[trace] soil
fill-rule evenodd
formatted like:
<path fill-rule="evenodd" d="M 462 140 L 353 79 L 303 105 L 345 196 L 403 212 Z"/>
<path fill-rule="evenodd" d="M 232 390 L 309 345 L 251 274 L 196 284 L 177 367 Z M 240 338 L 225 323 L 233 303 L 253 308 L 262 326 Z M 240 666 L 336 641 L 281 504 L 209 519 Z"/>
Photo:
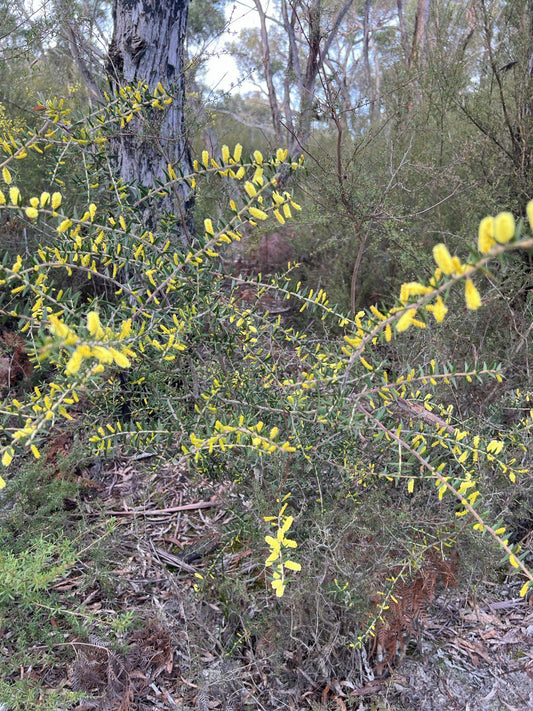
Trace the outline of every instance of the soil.
<path fill-rule="evenodd" d="M 244 710 L 338 710 L 489 711 L 533 709 L 533 606 L 519 597 L 520 582 L 513 579 L 497 585 L 479 582 L 475 599 L 457 588 L 442 589 L 418 621 L 416 631 L 401 645 L 402 651 L 383 668 L 364 650 L 352 649 L 338 627 L 323 646 L 299 643 L 291 627 L 298 614 L 291 606 L 297 598 L 284 597 L 282 611 L 287 622 L 287 642 L 284 648 L 279 642 L 280 633 L 266 624 L 256 626 L 263 634 L 250 633 L 244 621 L 260 620 L 264 610 L 252 608 L 256 597 L 233 593 L 224 600 L 224 577 L 265 588 L 271 597 L 261 566 L 251 550 L 224 538 L 233 518 L 231 503 L 240 495 L 228 484 L 198 486 L 198 481 L 176 468 L 146 473 L 142 460 L 110 463 L 97 462 L 80 474 L 81 496 L 68 502 L 69 512 L 94 522 L 90 536 L 97 536 L 114 518 L 116 525 L 108 552 L 113 578 L 107 590 L 96 577 L 92 586 L 82 585 L 85 563 L 77 564 L 54 586 L 71 608 L 74 601 L 96 619 L 110 608 L 130 612 L 134 625 L 110 641 L 98 627 L 86 637 L 70 635 L 52 663 L 37 669 L 21 668 L 20 675 L 39 674 L 45 686 L 71 688 L 85 693 L 75 711 L 135 711 Z M 10 654 L 10 635 L 0 629 L 0 657 Z"/>

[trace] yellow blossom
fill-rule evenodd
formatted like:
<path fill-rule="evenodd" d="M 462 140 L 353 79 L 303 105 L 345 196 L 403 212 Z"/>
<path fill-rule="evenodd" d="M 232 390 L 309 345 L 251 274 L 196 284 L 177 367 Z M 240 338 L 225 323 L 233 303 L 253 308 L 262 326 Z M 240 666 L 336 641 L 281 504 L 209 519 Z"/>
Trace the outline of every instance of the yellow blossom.
<path fill-rule="evenodd" d="M 271 584 L 274 590 L 275 590 L 277 598 L 278 597 L 282 597 L 284 593 L 286 586 L 284 583 L 281 579 L 274 579 Z"/>
<path fill-rule="evenodd" d="M 249 181 L 248 180 L 245 184 L 245 190 L 250 198 L 252 198 L 256 196 L 257 195 L 257 191 L 254 185 Z"/>
<path fill-rule="evenodd" d="M 495 244 L 494 235 L 494 218 L 491 216 L 487 216 L 480 221 L 478 233 L 478 249 L 481 254 L 487 254 Z"/>
<path fill-rule="evenodd" d="M 212 236 L 214 236 L 214 230 L 211 219 L 208 218 L 204 220 L 204 228 L 207 233 Z"/>
<path fill-rule="evenodd" d="M 9 466 L 12 460 L 14 455 L 14 451 L 12 447 L 8 447 L 4 452 L 1 459 L 2 465 L 6 467 Z"/>
<path fill-rule="evenodd" d="M 32 219 L 36 219 L 37 218 L 39 214 L 37 209 L 33 207 L 28 207 L 24 210 L 28 218 Z"/>
<path fill-rule="evenodd" d="M 532 584 L 530 580 L 529 580 L 525 582 L 520 591 L 520 596 L 521 598 L 525 597 Z M 0 489 L 2 485 L 0 483 Z"/>
<path fill-rule="evenodd" d="M 16 205 L 18 205 L 20 197 L 20 192 L 18 188 L 14 186 L 9 189 L 9 195 L 11 204 Z"/>
<path fill-rule="evenodd" d="M 494 219 L 494 237 L 499 244 L 504 244 L 510 241 L 514 235 L 515 231 L 515 219 L 511 212 L 500 212 Z"/>
<path fill-rule="evenodd" d="M 98 313 L 94 311 L 90 311 L 87 315 L 87 328 L 90 334 L 99 338 L 103 336 L 103 329 L 102 329 Z"/>
<path fill-rule="evenodd" d="M 288 560 L 284 562 L 284 567 L 288 569 L 296 572 L 300 572 L 301 570 L 301 564 L 291 560 Z"/>
<path fill-rule="evenodd" d="M 122 368 L 128 368 L 131 364 L 128 358 L 122 353 L 114 348 L 109 348 L 110 351 L 117 365 Z"/>
<path fill-rule="evenodd" d="M 444 303 L 444 302 L 441 296 L 438 296 L 434 305 L 428 305 L 427 309 L 432 312 L 434 317 L 437 322 L 442 322 L 448 310 Z"/>
<path fill-rule="evenodd" d="M 61 204 L 62 200 L 62 196 L 60 192 L 54 192 L 52 195 L 52 208 L 55 212 Z"/>
<path fill-rule="evenodd" d="M 132 320 L 131 318 L 126 320 L 121 324 L 120 337 L 122 338 L 126 338 L 131 334 L 132 330 Z"/>
<path fill-rule="evenodd" d="M 435 261 L 437 265 L 441 270 L 444 274 L 449 275 L 453 274 L 455 270 L 454 264 L 451 256 L 445 244 L 440 242 L 439 244 L 435 245 L 433 249 L 433 256 Z"/>
<path fill-rule="evenodd" d="M 76 338 L 74 331 L 63 322 L 56 316 L 50 313 L 49 318 L 49 329 L 52 334 L 57 336 L 65 340 L 70 340 L 70 342 L 75 342 Z M 71 339 L 74 338 L 74 341 Z"/>
<path fill-rule="evenodd" d="M 402 303 L 406 303 L 410 297 L 415 296 L 419 296 L 427 294 L 432 292 L 432 288 L 423 285 L 417 282 L 408 282 L 402 284 L 401 289 L 400 295 L 400 299 Z"/>
<path fill-rule="evenodd" d="M 527 205 L 526 208 L 526 212 L 528 219 L 530 227 L 533 231 L 533 200 L 530 200 Z"/>
<path fill-rule="evenodd" d="M 402 315 L 396 324 L 396 331 L 401 332 L 406 331 L 412 323 L 417 313 L 416 309 L 409 309 Z"/>
<path fill-rule="evenodd" d="M 253 156 L 254 156 L 254 160 L 260 165 L 264 164 L 263 163 L 263 157 L 262 153 L 258 150 L 255 150 Z"/>
<path fill-rule="evenodd" d="M 512 566 L 519 569 L 520 565 L 517 559 L 514 555 L 511 554 L 509 557 L 509 561 Z"/>
<path fill-rule="evenodd" d="M 12 177 L 10 172 L 7 167 L 3 167 L 2 172 L 3 179 L 6 184 L 9 185 L 12 183 Z"/>
<path fill-rule="evenodd" d="M 477 310 L 482 304 L 481 298 L 479 293 L 472 280 L 470 279 L 466 279 L 465 286 L 465 299 L 467 308 L 471 310 Z"/>
<path fill-rule="evenodd" d="M 62 233 L 69 229 L 72 225 L 72 220 L 71 220 L 67 218 L 63 220 L 57 228 L 58 233 Z"/>
<path fill-rule="evenodd" d="M 0 489 L 5 487 L 5 482 L 1 476 L 0 479 Z"/>
<path fill-rule="evenodd" d="M 40 203 L 41 207 L 45 207 L 49 204 L 51 197 L 49 192 L 42 192 L 40 198 Z"/>
<path fill-rule="evenodd" d="M 113 355 L 109 349 L 102 346 L 94 346 L 91 350 L 91 355 L 98 359 L 102 363 L 113 363 Z"/>
<path fill-rule="evenodd" d="M 242 145 L 238 143 L 235 147 L 233 157 L 236 162 L 239 162 L 241 158 L 242 152 Z"/>
<path fill-rule="evenodd" d="M 0 205 L 2 205 L 6 204 L 6 199 L 4 194 L 0 189 Z"/>
<path fill-rule="evenodd" d="M 68 375 L 72 375 L 76 374 L 79 370 L 83 359 L 83 355 L 80 347 L 77 347 L 71 356 L 67 364 L 65 371 Z"/>
<path fill-rule="evenodd" d="M 230 155 L 229 147 L 227 145 L 223 145 L 222 148 L 222 159 L 224 163 L 228 163 Z"/>
<path fill-rule="evenodd" d="M 265 220 L 268 218 L 268 214 L 263 211 L 259 209 L 254 207 L 250 207 L 249 209 L 251 216 L 257 219 L 261 220 Z"/>

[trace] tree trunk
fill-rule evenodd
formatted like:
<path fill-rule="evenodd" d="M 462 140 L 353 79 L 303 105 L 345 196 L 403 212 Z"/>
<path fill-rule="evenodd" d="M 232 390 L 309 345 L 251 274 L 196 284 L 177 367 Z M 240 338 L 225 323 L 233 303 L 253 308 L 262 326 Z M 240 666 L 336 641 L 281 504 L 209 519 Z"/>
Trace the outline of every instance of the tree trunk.
<path fill-rule="evenodd" d="M 427 25 L 429 20 L 430 10 L 430 4 L 431 0 L 417 0 L 417 7 L 415 19 L 415 25 L 413 37 L 412 51 L 410 65 L 416 65 L 421 57 L 425 45 L 427 30 Z"/>
<path fill-rule="evenodd" d="M 164 172 L 169 164 L 186 174 L 191 172 L 189 149 L 184 123 L 185 82 L 183 68 L 184 41 L 186 32 L 189 0 L 114 0 L 113 9 L 114 31 L 109 50 L 108 72 L 111 85 L 114 90 L 144 81 L 152 92 L 159 83 L 173 96 L 173 102 L 162 110 L 156 108 L 136 114 L 132 120 L 124 126 L 116 140 L 115 146 L 117 174 L 126 183 L 153 191 L 159 182 L 167 182 Z M 143 202 L 142 219 L 148 229 L 154 228 L 165 213 L 175 215 L 177 219 L 176 227 L 184 244 L 190 240 L 192 192 L 186 184 L 173 185 L 173 191 L 163 196 L 154 195 L 152 200 Z"/>

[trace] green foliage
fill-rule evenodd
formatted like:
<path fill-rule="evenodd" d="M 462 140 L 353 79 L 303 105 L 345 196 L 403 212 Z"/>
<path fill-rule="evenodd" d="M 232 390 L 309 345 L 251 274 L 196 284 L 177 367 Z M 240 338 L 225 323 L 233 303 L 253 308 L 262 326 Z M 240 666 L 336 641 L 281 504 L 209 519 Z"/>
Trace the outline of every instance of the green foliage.
<path fill-rule="evenodd" d="M 481 226 L 477 251 L 472 244 L 467 257 L 453 256 L 443 242 L 433 248 L 434 267 L 427 281 L 405 281 L 395 305 L 387 310 L 373 306 L 352 316 L 340 313 L 324 291 L 293 286 L 290 275 L 266 280 L 227 276 L 218 257 L 247 230 L 270 220 L 283 226 L 300 207 L 289 192 L 279 188 L 280 174 L 301 169 L 301 162 L 280 149 L 269 159 L 257 150 L 246 158 L 240 144 L 216 157 L 204 150 L 189 176 L 170 164 L 156 193 L 170 193 L 183 180 L 194 189 L 202 179 L 232 181 L 236 196 L 220 207 L 218 218 L 205 216 L 193 240 L 183 245 L 179 219 L 165 215 L 157 234 L 144 229 L 138 212 L 152 196 L 116 182 L 104 169 L 109 136 L 126 126 L 134 113 L 164 111 L 173 96 L 160 86 L 153 93 L 141 85 L 124 89 L 86 120 L 72 121 L 64 105 L 49 103 L 44 131 L 4 140 L 2 211 L 38 228 L 46 236 L 34 257 L 6 257 L 0 275 L 3 285 L 1 315 L 24 335 L 37 378 L 29 391 L 17 393 L 7 387 L 0 413 L 3 423 L 1 458 L 4 467 L 16 467 L 29 455 L 38 460 L 51 428 L 75 425 L 100 454 L 141 451 L 199 469 L 205 475 L 232 478 L 243 491 L 252 491 L 250 471 L 261 470 L 271 507 L 262 513 L 277 526 L 276 536 L 265 536 L 270 550 L 258 554 L 273 567 L 273 586 L 279 598 L 284 594 L 286 570 L 300 572 L 299 551 L 317 532 L 278 507 L 290 490 L 295 500 L 316 501 L 310 520 L 341 501 L 328 490 L 342 485 L 342 505 L 364 511 L 369 492 L 390 485 L 407 506 L 418 491 L 437 494 L 436 502 L 451 492 L 455 506 L 424 551 L 455 538 L 454 528 L 468 525 L 490 536 L 524 578 L 523 595 L 532 577 L 517 546 L 510 542 L 503 521 L 483 509 L 484 493 L 496 473 L 504 482 L 519 483 L 526 470 L 512 453 L 531 432 L 530 412 L 509 433 L 473 428 L 440 396 L 454 392 L 461 381 L 501 380 L 500 367 L 479 362 L 457 365 L 429 357 L 422 367 L 394 362 L 394 348 L 416 329 L 433 333 L 456 304 L 453 296 L 463 284 L 466 308 L 478 312 L 484 300 L 473 281 L 512 252 L 531 250 L 533 241 L 524 223 L 503 212 Z M 36 151 L 45 163 L 55 157 L 47 148 L 57 141 L 87 164 L 84 205 L 71 208 L 60 178 L 46 191 L 32 195 L 17 178 L 13 161 Z M 10 596 L 28 595 L 45 581 L 43 566 L 55 555 L 43 538 L 33 568 L 23 550 L 5 557 L 4 566 L 13 580 Z M 270 297 L 345 334 L 343 339 L 318 338 L 315 332 L 303 332 L 264 305 Z M 344 577 L 331 564 L 324 575 L 334 598 L 344 592 Z M 61 559 L 49 573 L 58 575 L 75 553 L 57 547 Z M 418 546 L 408 545 L 403 567 L 417 566 Z M 376 626 L 360 624 L 353 640 L 363 644 Z M 283 558 L 283 548 L 299 545 L 294 561 Z M 294 541 L 284 536 L 294 522 Z M 298 575 L 286 594 L 296 594 Z M 394 578 L 384 599 L 393 594 Z"/>

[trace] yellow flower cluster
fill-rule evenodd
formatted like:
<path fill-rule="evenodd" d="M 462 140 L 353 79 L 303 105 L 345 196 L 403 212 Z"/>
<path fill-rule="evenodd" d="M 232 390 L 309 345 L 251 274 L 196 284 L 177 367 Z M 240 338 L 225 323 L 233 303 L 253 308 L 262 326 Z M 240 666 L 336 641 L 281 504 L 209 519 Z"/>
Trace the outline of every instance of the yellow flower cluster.
<path fill-rule="evenodd" d="M 54 315 L 49 315 L 49 330 L 52 335 L 60 338 L 64 346 L 75 346 L 66 365 L 65 371 L 66 375 L 74 375 L 79 371 L 83 361 L 95 357 L 99 363 L 93 369 L 94 373 L 102 372 L 105 365 L 114 363 L 121 368 L 127 368 L 131 366 L 130 358 L 134 357 L 134 352 L 126 346 L 122 346 L 120 351 L 110 343 L 127 338 L 131 333 L 131 319 L 124 321 L 118 334 L 114 333 L 111 329 L 102 327 L 99 317 L 95 311 L 90 311 L 87 316 L 87 329 L 92 339 L 88 341 L 80 339 L 75 330 L 66 324 Z"/>
<path fill-rule="evenodd" d="M 401 314 L 396 323 L 396 331 L 401 332 L 407 330 L 412 324 L 423 328 L 426 324 L 417 318 L 418 306 L 405 309 L 411 298 L 419 299 L 432 294 L 436 293 L 435 303 L 426 304 L 425 309 L 432 314 L 437 322 L 441 322 L 445 317 L 448 310 L 439 291 L 438 287 L 443 275 L 455 279 L 465 278 L 465 299 L 466 307 L 470 310 L 476 310 L 482 306 L 482 300 L 480 294 L 471 277 L 477 266 L 462 263 L 459 257 L 451 255 L 445 243 L 438 243 L 433 248 L 433 257 L 436 264 L 434 275 L 427 286 L 418 282 L 408 282 L 401 285 L 400 300 L 404 307 Z M 504 245 L 510 242 L 516 235 L 515 217 L 508 210 L 493 216 L 487 216 L 480 221 L 478 232 L 478 250 L 483 255 L 489 254 L 495 245 Z M 533 229 L 533 199 L 527 204 L 526 212 L 531 229 Z M 394 314 L 397 310 L 391 310 L 390 314 Z"/>
<path fill-rule="evenodd" d="M 478 249 L 481 254 L 488 254 L 497 243 L 502 244 L 508 243 L 515 236 L 515 220 L 513 214 L 506 211 L 500 213 L 494 217 L 488 216 L 482 219 L 479 226 L 478 235 Z"/>
<path fill-rule="evenodd" d="M 275 537 L 270 535 L 265 536 L 265 540 L 270 549 L 270 553 L 265 562 L 265 567 L 272 567 L 272 578 L 271 585 L 275 592 L 277 597 L 282 597 L 285 591 L 287 582 L 286 577 L 286 571 L 289 570 L 295 572 L 301 571 L 301 565 L 293 560 L 284 558 L 284 549 L 289 548 L 294 549 L 298 546 L 295 540 L 287 538 L 286 534 L 292 525 L 294 520 L 292 516 L 285 516 L 285 511 L 287 507 L 287 500 L 290 496 L 290 493 L 283 498 L 284 503 L 277 517 L 265 517 L 265 521 L 269 522 L 277 529 Z"/>

